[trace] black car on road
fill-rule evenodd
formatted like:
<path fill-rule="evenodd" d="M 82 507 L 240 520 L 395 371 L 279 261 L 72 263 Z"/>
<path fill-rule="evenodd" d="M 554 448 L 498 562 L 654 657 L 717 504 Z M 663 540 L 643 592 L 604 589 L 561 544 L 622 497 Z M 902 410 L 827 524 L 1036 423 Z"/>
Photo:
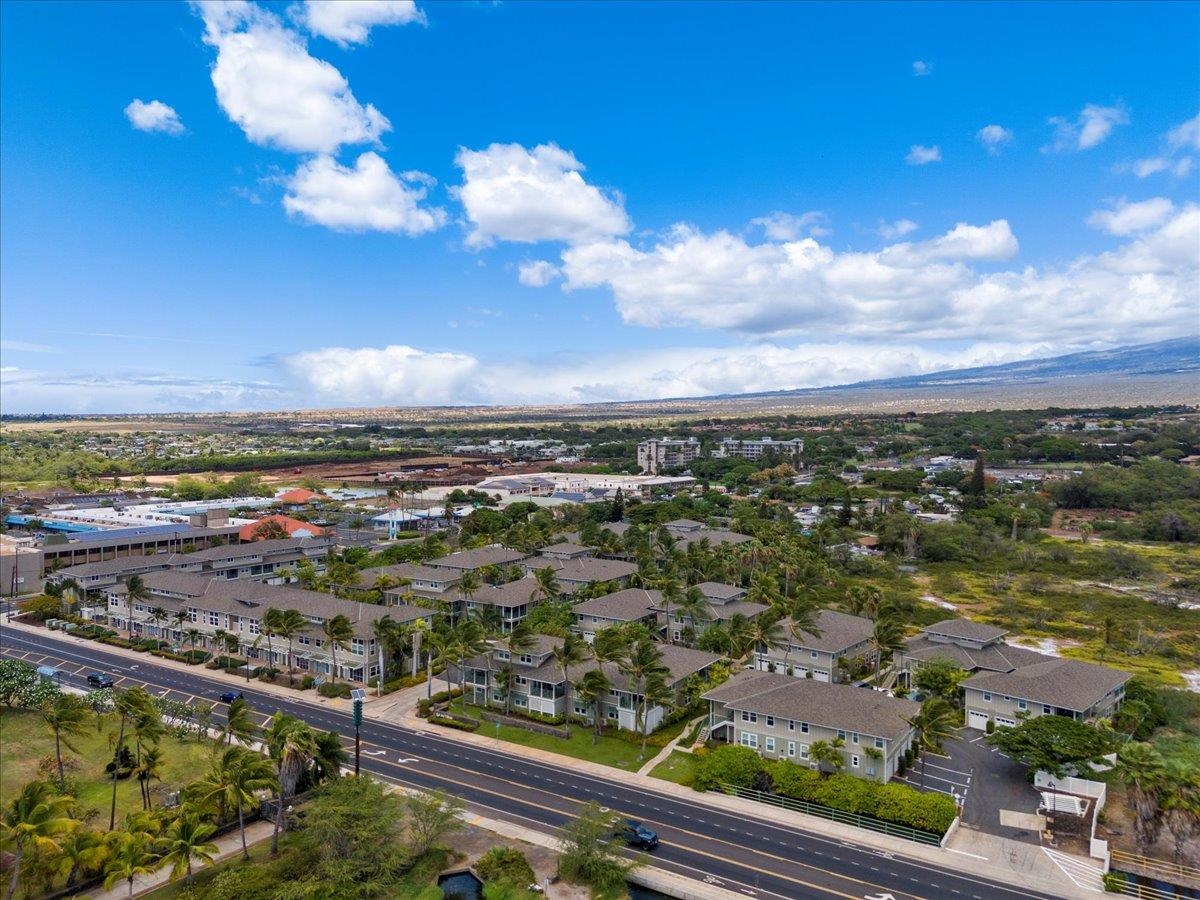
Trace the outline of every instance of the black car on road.
<path fill-rule="evenodd" d="M 225 691 L 219 695 L 219 701 L 226 703 L 231 703 L 239 699 L 244 699 L 244 693 L 240 691 Z"/>
<path fill-rule="evenodd" d="M 627 844 L 646 851 L 654 849 L 659 843 L 659 838 L 656 832 L 648 828 L 641 823 L 631 819 L 618 819 L 614 826 L 614 835 L 623 838 Z"/>
<path fill-rule="evenodd" d="M 89 686 L 95 687 L 100 689 L 111 688 L 115 685 L 115 679 L 110 675 L 99 672 L 92 672 L 87 677 L 87 682 Z"/>

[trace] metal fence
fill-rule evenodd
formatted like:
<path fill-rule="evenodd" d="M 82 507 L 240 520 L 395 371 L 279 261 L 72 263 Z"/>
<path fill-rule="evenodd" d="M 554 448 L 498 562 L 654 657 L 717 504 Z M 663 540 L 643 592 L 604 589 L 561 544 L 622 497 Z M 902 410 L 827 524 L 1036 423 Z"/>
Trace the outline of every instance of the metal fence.
<path fill-rule="evenodd" d="M 1130 853 L 1114 848 L 1111 852 L 1111 867 L 1126 872 L 1144 876 L 1194 891 L 1200 884 L 1200 869 L 1194 867 Z"/>
<path fill-rule="evenodd" d="M 786 797 L 731 785 L 720 785 L 721 791 L 735 796 L 826 819 L 832 821 L 927 845 L 940 846 L 942 839 L 941 835 L 883 821 L 878 819 Z"/>

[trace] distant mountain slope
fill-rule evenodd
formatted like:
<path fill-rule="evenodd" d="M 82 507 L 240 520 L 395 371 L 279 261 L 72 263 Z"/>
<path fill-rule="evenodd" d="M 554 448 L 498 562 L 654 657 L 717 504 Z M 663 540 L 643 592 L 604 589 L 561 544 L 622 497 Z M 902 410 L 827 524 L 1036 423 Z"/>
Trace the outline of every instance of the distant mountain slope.
<path fill-rule="evenodd" d="M 722 395 L 720 399 L 764 397 L 810 396 L 828 391 L 910 389 L 955 386 L 992 386 L 1037 384 L 1062 379 L 1123 376 L 1164 376 L 1196 373 L 1200 377 L 1200 338 L 1180 338 L 1153 343 L 1003 364 L 860 382 L 839 386 L 738 395 Z"/>

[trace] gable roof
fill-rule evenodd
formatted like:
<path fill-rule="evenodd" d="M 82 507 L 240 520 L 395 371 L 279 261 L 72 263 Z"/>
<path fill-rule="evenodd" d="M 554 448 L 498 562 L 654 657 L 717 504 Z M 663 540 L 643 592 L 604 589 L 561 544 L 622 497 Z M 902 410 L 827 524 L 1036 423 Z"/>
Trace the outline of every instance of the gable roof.
<path fill-rule="evenodd" d="M 532 570 L 549 567 L 554 570 L 557 578 L 561 581 L 586 583 L 612 581 L 628 577 L 638 571 L 638 565 L 627 561 L 590 557 L 568 559 L 557 559 L 551 558 L 537 561 L 535 566 L 530 560 L 525 563 Z"/>
<path fill-rule="evenodd" d="M 718 582 L 706 581 L 695 585 L 704 597 L 710 600 L 726 602 L 739 599 L 747 594 L 747 590 L 741 586 Z"/>
<path fill-rule="evenodd" d="M 906 641 L 903 657 L 924 662 L 935 659 L 947 660 L 969 671 L 1009 672 L 1020 667 L 1037 664 L 1053 658 L 1032 649 L 1009 645 L 1002 642 L 991 643 L 980 647 L 966 647 L 953 643 L 933 641 L 924 635 L 919 635 Z"/>
<path fill-rule="evenodd" d="M 963 681 L 963 687 L 990 692 L 1080 712 L 1085 712 L 1131 678 L 1129 673 L 1072 659 L 1051 658 L 1044 662 L 1015 669 L 1011 672 L 979 673 Z"/>
<path fill-rule="evenodd" d="M 988 643 L 1002 638 L 1009 632 L 1005 629 L 963 618 L 953 618 L 940 621 L 922 628 L 922 632 L 932 635 L 981 643 Z"/>
<path fill-rule="evenodd" d="M 895 741 L 906 736 L 913 729 L 908 721 L 920 711 L 920 704 L 911 700 L 895 698 L 883 692 L 841 684 L 755 672 L 743 672 L 725 684 L 703 695 L 705 699 L 725 704 L 727 709 L 751 712 L 788 720 L 801 721 L 831 729 L 857 733 Z"/>
<path fill-rule="evenodd" d="M 563 541 L 558 543 L 543 547 L 537 551 L 539 555 L 553 554 L 574 556 L 577 555 L 589 555 L 594 553 L 594 549 L 581 544 L 575 543 L 568 541 Z"/>
<path fill-rule="evenodd" d="M 441 584 L 454 584 L 461 576 L 461 572 L 450 569 L 439 569 L 415 563 L 403 563 L 365 569 L 360 572 L 361 583 L 368 584 L 381 575 L 387 575 L 397 579 L 406 579 L 410 581 L 426 581 Z M 399 590 L 399 588 L 393 588 L 389 590 Z"/>
<path fill-rule="evenodd" d="M 839 653 L 870 638 L 874 629 L 874 623 L 869 619 L 823 608 L 817 615 L 817 626 L 821 636 L 814 635 L 808 632 L 801 632 L 798 637 L 792 637 L 790 631 L 790 619 L 786 618 L 780 621 L 793 647 L 816 650 L 834 654 Z"/>
<path fill-rule="evenodd" d="M 457 551 L 429 561 L 429 567 L 461 570 L 473 570 L 492 565 L 507 565 L 519 562 L 527 558 L 525 553 L 498 545 L 493 545 L 473 549 Z"/>
<path fill-rule="evenodd" d="M 324 496 L 316 492 L 303 488 L 297 488 L 285 492 L 276 497 L 276 501 L 281 503 L 295 505 L 305 504 L 310 502 L 315 499 L 324 499 Z"/>
<path fill-rule="evenodd" d="M 280 514 L 275 514 L 261 518 L 242 527 L 238 532 L 239 539 L 244 542 L 264 539 L 256 536 L 256 531 L 266 523 L 273 522 L 278 523 L 289 536 L 323 536 L 325 533 L 324 529 L 310 523 Z"/>
<path fill-rule="evenodd" d="M 631 622 L 654 615 L 654 610 L 661 602 L 661 592 L 657 590 L 630 588 L 585 601 L 573 607 L 573 611 L 576 616 L 591 616 L 619 621 Z"/>
<path fill-rule="evenodd" d="M 509 608 L 538 603 L 542 600 L 536 579 L 529 577 L 524 577 L 499 585 L 483 585 L 468 598 L 458 588 L 452 588 L 442 596 L 447 602 L 460 602 Z"/>

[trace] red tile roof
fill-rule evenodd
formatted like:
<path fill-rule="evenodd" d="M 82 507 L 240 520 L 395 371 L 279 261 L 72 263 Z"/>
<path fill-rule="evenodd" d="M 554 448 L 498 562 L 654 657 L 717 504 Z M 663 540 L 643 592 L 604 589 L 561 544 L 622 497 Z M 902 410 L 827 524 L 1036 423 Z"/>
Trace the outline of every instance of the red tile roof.
<path fill-rule="evenodd" d="M 239 539 L 243 541 L 258 540 L 263 540 L 266 536 L 259 532 L 267 523 L 274 522 L 281 526 L 289 537 L 324 536 L 325 530 L 308 522 L 277 514 L 264 517 L 242 527 L 239 532 Z"/>

